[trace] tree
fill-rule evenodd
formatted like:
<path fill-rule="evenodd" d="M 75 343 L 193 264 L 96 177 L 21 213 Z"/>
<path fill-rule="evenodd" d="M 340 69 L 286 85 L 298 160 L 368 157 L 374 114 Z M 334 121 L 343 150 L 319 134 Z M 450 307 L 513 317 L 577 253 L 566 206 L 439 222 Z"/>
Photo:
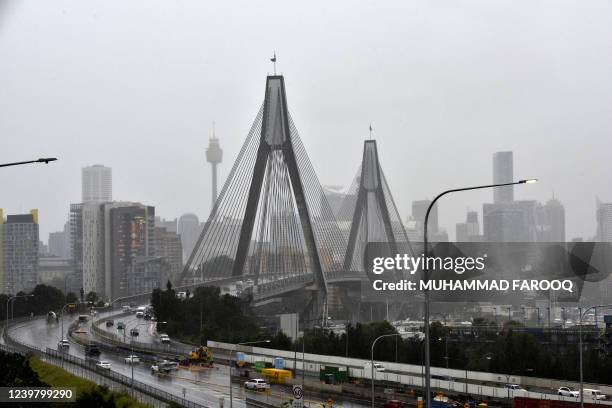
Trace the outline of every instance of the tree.
<path fill-rule="evenodd" d="M 66 303 L 76 303 L 78 302 L 78 298 L 77 295 L 72 292 L 68 292 L 68 293 L 66 296 Z"/>
<path fill-rule="evenodd" d="M 0 351 L 0 367 L 3 367 L 0 371 L 0 386 L 5 387 L 43 387 L 48 385 L 40 380 L 38 375 L 31 367 L 28 360 L 24 357 L 18 354 L 12 354 Z"/>
<path fill-rule="evenodd" d="M 96 292 L 95 291 L 91 291 L 86 295 L 85 299 L 87 302 L 91 302 L 94 303 L 98 301 L 98 296 Z"/>

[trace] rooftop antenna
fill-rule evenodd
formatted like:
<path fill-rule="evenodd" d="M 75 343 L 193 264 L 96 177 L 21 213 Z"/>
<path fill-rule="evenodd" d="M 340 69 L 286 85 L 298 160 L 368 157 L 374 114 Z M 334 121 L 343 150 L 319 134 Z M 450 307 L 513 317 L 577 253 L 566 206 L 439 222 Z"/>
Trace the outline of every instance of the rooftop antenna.
<path fill-rule="evenodd" d="M 272 62 L 273 62 L 274 70 L 274 74 L 276 77 L 276 64 L 277 58 L 275 52 L 275 50 L 273 56 L 270 60 Z"/>
<path fill-rule="evenodd" d="M 371 141 L 372 137 L 372 133 L 373 129 L 371 123 L 369 126 L 369 138 Z"/>

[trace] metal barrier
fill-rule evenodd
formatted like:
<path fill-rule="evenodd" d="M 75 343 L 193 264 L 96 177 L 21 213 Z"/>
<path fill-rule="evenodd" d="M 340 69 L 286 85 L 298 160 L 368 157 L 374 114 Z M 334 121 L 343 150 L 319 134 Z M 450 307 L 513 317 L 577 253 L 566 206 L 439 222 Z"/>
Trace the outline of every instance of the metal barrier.
<path fill-rule="evenodd" d="M 100 338 L 105 342 L 112 344 L 112 345 L 128 349 L 134 348 L 134 350 L 148 353 L 172 355 L 184 355 L 190 353 L 193 348 L 185 346 L 176 347 L 176 346 L 152 344 L 133 341 L 132 343 L 121 340 L 121 337 L 128 337 L 126 336 L 119 336 L 116 334 L 107 332 L 97 325 L 106 319 L 101 319 L 101 320 L 93 322 L 91 330 L 94 335 Z"/>
<path fill-rule="evenodd" d="M 132 389 L 132 379 L 122 374 L 117 373 L 110 370 L 104 371 L 96 369 L 94 361 L 84 359 L 48 348 L 44 350 L 30 345 L 20 343 L 11 337 L 8 328 L 4 329 L 4 338 L 8 345 L 1 345 L 0 349 L 24 355 L 28 353 L 32 353 L 53 361 L 63 361 L 95 373 L 99 376 L 107 378 L 114 382 Z M 199 404 L 158 389 L 140 381 L 133 380 L 133 389 L 141 393 L 152 397 L 160 401 L 167 403 L 173 402 L 178 404 L 187 408 L 213 408 L 211 407 Z"/>

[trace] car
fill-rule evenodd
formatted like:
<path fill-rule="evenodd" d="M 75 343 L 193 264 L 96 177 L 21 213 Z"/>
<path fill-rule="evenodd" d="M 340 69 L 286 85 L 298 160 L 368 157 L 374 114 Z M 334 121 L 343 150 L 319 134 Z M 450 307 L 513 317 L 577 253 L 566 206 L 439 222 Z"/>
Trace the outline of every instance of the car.
<path fill-rule="evenodd" d="M 383 408 L 403 408 L 405 405 L 402 401 L 396 400 L 389 400 L 384 403 Z"/>
<path fill-rule="evenodd" d="M 122 307 L 122 311 L 125 313 L 129 313 L 131 311 L 131 307 L 129 305 L 125 305 Z"/>
<path fill-rule="evenodd" d="M 517 396 L 515 395 L 520 395 L 527 392 L 526 390 L 519 385 L 515 384 L 505 384 L 504 388 L 512 393 L 512 395 Z"/>
<path fill-rule="evenodd" d="M 166 334 L 160 334 L 160 340 L 162 343 L 166 343 L 166 344 L 171 342 L 170 337 Z"/>
<path fill-rule="evenodd" d="M 124 362 L 127 364 L 132 364 L 139 363 L 140 361 L 139 357 L 136 355 L 130 355 L 124 358 Z"/>
<path fill-rule="evenodd" d="M 599 390 L 593 389 L 583 388 L 584 394 L 584 399 L 602 400 L 606 400 L 606 395 L 601 393 Z"/>
<path fill-rule="evenodd" d="M 143 318 L 144 316 L 144 312 L 139 310 L 139 311 L 136 312 L 136 317 L 139 318 Z"/>
<path fill-rule="evenodd" d="M 557 391 L 558 395 L 563 396 L 571 397 L 575 397 L 578 398 L 580 394 L 579 391 L 573 389 L 568 387 L 559 387 Z"/>
<path fill-rule="evenodd" d="M 166 360 L 164 360 L 151 366 L 151 374 L 158 374 L 160 373 L 167 374 L 174 370 L 178 370 L 178 364 L 179 363 Z"/>
<path fill-rule="evenodd" d="M 105 323 L 106 327 L 112 327 L 114 325 L 114 321 L 112 320 L 107 320 Z"/>
<path fill-rule="evenodd" d="M 263 379 L 253 379 L 249 380 L 244 383 L 244 387 L 247 389 L 258 391 L 263 391 L 270 387 L 270 385 Z"/>
<path fill-rule="evenodd" d="M 382 372 L 386 371 L 385 367 L 381 364 L 377 362 L 374 362 L 373 364 L 374 370 L 378 372 Z M 367 362 L 364 368 L 364 369 L 369 370 L 371 370 L 371 366 L 372 364 L 371 362 Z"/>
<path fill-rule="evenodd" d="M 61 348 L 69 348 L 70 344 L 68 340 L 69 339 L 64 338 L 58 342 L 58 347 Z"/>
<path fill-rule="evenodd" d="M 111 365 L 110 362 L 102 360 L 100 361 L 98 361 L 95 366 L 99 369 L 109 370 L 111 369 Z"/>
<path fill-rule="evenodd" d="M 124 330 L 125 328 L 125 323 L 121 321 L 120 320 L 117 324 L 117 330 Z"/>
<path fill-rule="evenodd" d="M 139 331 L 138 328 L 132 328 L 130 331 L 130 335 L 134 337 L 136 337 L 139 335 Z"/>
<path fill-rule="evenodd" d="M 79 315 L 78 320 L 79 322 L 83 323 L 88 321 L 89 317 L 88 315 Z"/>
<path fill-rule="evenodd" d="M 145 313 L 144 315 L 144 319 L 147 320 L 151 320 L 152 316 L 150 313 Z"/>
<path fill-rule="evenodd" d="M 90 343 L 85 345 L 85 353 L 86 357 L 97 356 L 99 356 L 101 353 L 100 349 L 97 344 Z"/>

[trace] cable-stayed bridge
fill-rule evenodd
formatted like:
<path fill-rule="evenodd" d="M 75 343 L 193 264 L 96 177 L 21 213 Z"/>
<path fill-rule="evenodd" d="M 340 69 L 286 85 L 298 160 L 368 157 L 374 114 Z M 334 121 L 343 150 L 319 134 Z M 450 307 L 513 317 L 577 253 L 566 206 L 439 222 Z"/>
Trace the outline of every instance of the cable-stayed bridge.
<path fill-rule="evenodd" d="M 348 234 L 340 229 L 288 110 L 284 77 L 275 75 L 267 77 L 264 101 L 255 119 L 183 272 L 183 281 L 199 285 L 207 285 L 248 280 L 253 281 L 252 296 L 255 303 L 263 303 L 277 297 L 297 299 L 300 293 L 312 315 L 324 310 L 328 293 L 347 283 L 360 283 L 368 279 L 360 260 L 367 242 L 374 240 L 388 242 L 392 251 L 409 244 L 387 184 L 379 164 L 375 140 L 365 141 L 363 161 L 360 172 L 354 183 L 355 201 L 345 203 L 342 210 L 351 212 L 352 226 Z"/>

